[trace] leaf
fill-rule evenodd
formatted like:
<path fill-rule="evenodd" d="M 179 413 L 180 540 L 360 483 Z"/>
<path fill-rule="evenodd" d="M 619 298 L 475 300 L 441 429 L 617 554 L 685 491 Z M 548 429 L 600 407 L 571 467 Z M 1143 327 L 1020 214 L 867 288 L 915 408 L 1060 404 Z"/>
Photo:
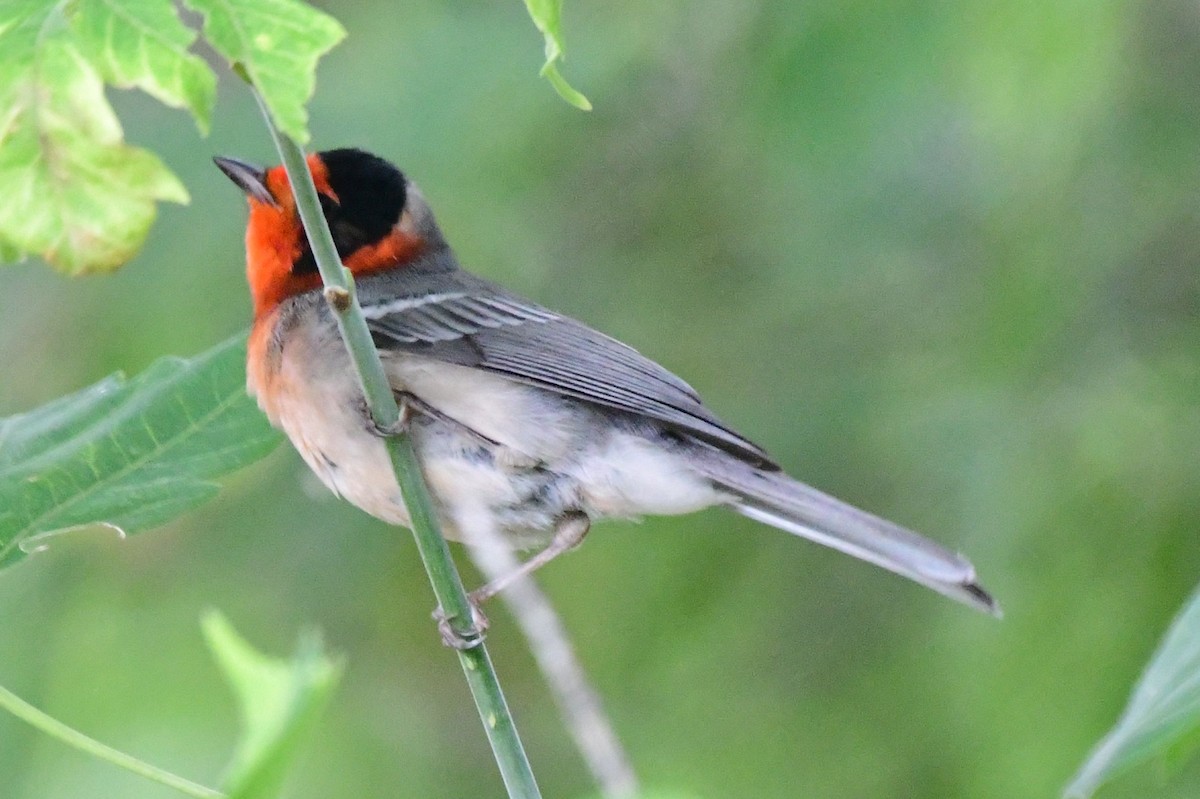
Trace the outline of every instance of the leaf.
<path fill-rule="evenodd" d="M 1138 682 L 1121 717 L 1113 728 L 1094 749 L 1064 793 L 1069 797 L 1089 797 L 1101 785 L 1120 772 L 1155 755 L 1171 753 L 1184 743 L 1195 742 L 1200 726 L 1200 589 L 1188 601 L 1171 626 Z"/>
<path fill-rule="evenodd" d="M 236 71 L 244 75 L 259 92 L 277 126 L 292 138 L 302 144 L 308 141 L 306 102 L 314 92 L 316 61 L 345 37 L 345 30 L 334 18 L 297 0 L 185 0 L 189 6 L 205 16 L 204 33 L 209 43 L 232 63 Z"/>
<path fill-rule="evenodd" d="M 101 524 L 130 534 L 161 524 L 212 497 L 219 489 L 211 480 L 264 457 L 279 441 L 244 390 L 244 340 L 238 336 L 193 359 L 162 358 L 131 381 L 114 375 L 88 388 L 21 415 L 0 419 L 0 567 L 11 565 L 61 533 Z"/>
<path fill-rule="evenodd" d="M 208 133 L 216 92 L 216 76 L 202 59 L 188 52 L 198 33 L 182 24 L 170 0 L 78 0 L 72 26 L 82 52 L 98 67 L 106 82 L 121 87 L 138 87 L 169 106 L 189 109 L 202 133 Z"/>
<path fill-rule="evenodd" d="M 535 25 L 544 36 L 546 61 L 539 73 L 548 80 L 562 98 L 572 105 L 582 110 L 589 111 L 593 109 L 590 101 L 582 94 L 569 85 L 558 69 L 557 63 L 566 57 L 561 32 L 562 0 L 525 0 L 526 8 Z"/>
<path fill-rule="evenodd" d="M 138 251 L 154 218 L 156 199 L 187 203 L 187 191 L 152 153 L 123 144 L 121 127 L 104 95 L 101 76 L 81 51 L 62 4 L 39 0 L 8 0 L 0 11 L 0 143 L 0 253 L 7 262 L 33 253 L 61 269 L 73 273 L 114 269 Z"/>
<path fill-rule="evenodd" d="M 287 766 L 296 755 L 301 737 L 312 725 L 327 702 L 342 673 L 342 664 L 323 653 L 319 637 L 313 633 L 302 636 L 295 656 L 289 661 L 270 658 L 255 651 L 234 630 L 226 618 L 217 612 L 209 612 L 201 622 L 209 645 L 237 696 L 243 720 L 243 734 L 224 784 L 230 799 L 266 799 L 277 793 Z"/>

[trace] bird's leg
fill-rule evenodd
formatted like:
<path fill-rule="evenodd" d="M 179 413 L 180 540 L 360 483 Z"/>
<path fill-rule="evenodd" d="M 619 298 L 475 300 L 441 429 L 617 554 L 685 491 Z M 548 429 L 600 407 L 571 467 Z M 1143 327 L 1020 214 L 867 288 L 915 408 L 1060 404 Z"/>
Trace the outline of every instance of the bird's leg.
<path fill-rule="evenodd" d="M 517 580 L 529 575 L 555 558 L 581 544 L 590 529 L 590 518 L 582 512 L 571 512 L 560 518 L 556 525 L 555 533 L 550 543 L 535 555 L 510 572 L 469 593 L 468 600 L 472 615 L 472 627 L 465 633 L 458 632 L 450 625 L 450 618 L 440 606 L 432 614 L 436 621 L 444 644 L 458 650 L 470 649 L 482 642 L 490 623 L 482 608 L 482 603 L 493 597 Z"/>
<path fill-rule="evenodd" d="M 494 596 L 516 581 L 531 574 L 560 555 L 578 546 L 585 538 L 590 528 L 590 519 L 586 514 L 576 511 L 567 513 L 558 520 L 552 540 L 546 547 L 512 571 L 489 582 L 468 594 L 473 606 L 478 609 L 481 604 Z"/>

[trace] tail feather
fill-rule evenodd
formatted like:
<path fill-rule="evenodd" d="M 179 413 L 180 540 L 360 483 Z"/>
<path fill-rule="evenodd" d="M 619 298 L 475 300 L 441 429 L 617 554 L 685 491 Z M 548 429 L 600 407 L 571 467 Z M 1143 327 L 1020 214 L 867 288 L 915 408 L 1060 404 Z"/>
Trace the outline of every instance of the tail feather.
<path fill-rule="evenodd" d="M 763 472 L 743 463 L 713 453 L 712 457 L 700 457 L 693 463 L 718 486 L 737 497 L 730 505 L 743 515 L 882 567 L 983 612 L 1000 617 L 1002 611 L 989 593 L 978 584 L 974 568 L 965 558 L 920 535 L 861 510 L 799 482 L 780 472 Z"/>

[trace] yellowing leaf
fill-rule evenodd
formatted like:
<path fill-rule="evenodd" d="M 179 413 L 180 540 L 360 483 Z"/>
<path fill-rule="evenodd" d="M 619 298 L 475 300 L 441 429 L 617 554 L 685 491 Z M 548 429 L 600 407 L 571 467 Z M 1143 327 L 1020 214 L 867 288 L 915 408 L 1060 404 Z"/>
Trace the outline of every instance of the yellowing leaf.
<path fill-rule="evenodd" d="M 587 111 L 592 109 L 591 103 L 583 94 L 571 87 L 558 70 L 558 64 L 565 56 L 561 28 L 562 0 L 525 0 L 525 5 L 535 25 L 544 36 L 546 61 L 540 72 L 551 84 L 562 98 L 575 107 Z"/>
<path fill-rule="evenodd" d="M 306 103 L 314 91 L 316 61 L 345 37 L 345 31 L 335 19 L 297 0 L 186 0 L 187 4 L 205 16 L 204 33 L 209 43 L 257 88 L 278 127 L 291 138 L 301 143 L 308 142 Z"/>
<path fill-rule="evenodd" d="M 113 269 L 131 257 L 141 245 L 154 218 L 156 199 L 187 203 L 187 191 L 153 154 L 123 144 L 121 127 L 104 96 L 101 77 L 79 49 L 61 5 L 38 0 L 9 0 L 0 11 L 0 132 L 0 251 L 7 261 L 33 253 L 69 273 Z"/>
<path fill-rule="evenodd" d="M 189 109 L 203 133 L 208 131 L 216 89 L 215 75 L 203 60 L 187 51 L 198 34 L 182 24 L 169 0 L 79 0 L 74 7 L 72 27 L 81 49 L 99 69 L 107 82 L 117 86 L 140 88 L 167 105 Z"/>

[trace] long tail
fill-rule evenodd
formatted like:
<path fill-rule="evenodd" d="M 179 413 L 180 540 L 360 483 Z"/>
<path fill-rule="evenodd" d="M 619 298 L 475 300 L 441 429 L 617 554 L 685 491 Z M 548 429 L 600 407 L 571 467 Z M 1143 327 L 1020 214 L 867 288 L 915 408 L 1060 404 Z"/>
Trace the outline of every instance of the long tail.
<path fill-rule="evenodd" d="M 721 453 L 708 451 L 693 460 L 693 465 L 719 487 L 737 497 L 730 505 L 743 515 L 882 567 L 981 611 L 1000 617 L 1001 610 L 991 595 L 978 584 L 973 565 L 960 555 L 908 530 L 849 505 L 778 472 L 763 472 Z"/>

